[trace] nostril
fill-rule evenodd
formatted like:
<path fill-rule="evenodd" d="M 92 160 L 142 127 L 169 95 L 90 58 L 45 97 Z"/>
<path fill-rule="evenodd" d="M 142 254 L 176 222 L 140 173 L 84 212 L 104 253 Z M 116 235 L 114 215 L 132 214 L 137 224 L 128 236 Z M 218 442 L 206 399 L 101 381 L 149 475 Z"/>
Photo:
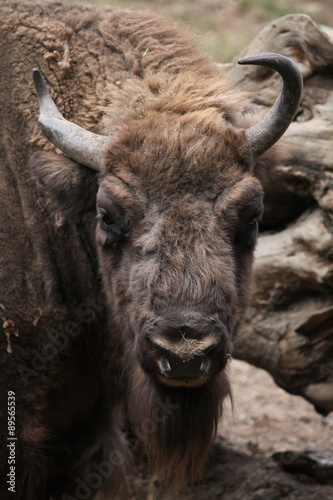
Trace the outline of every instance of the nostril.
<path fill-rule="evenodd" d="M 215 342 L 214 344 L 212 344 L 203 348 L 202 350 L 202 354 L 206 357 L 207 357 L 207 354 L 212 353 L 212 351 L 216 350 L 218 346 L 218 344 L 217 346 Z"/>

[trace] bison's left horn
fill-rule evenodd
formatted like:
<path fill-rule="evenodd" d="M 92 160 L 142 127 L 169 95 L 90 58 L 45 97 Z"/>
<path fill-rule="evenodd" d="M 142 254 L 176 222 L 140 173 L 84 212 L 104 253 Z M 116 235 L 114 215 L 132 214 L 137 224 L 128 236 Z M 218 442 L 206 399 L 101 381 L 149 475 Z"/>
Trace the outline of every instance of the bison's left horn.
<path fill-rule="evenodd" d="M 280 54 L 268 53 L 260 53 L 239 60 L 238 64 L 249 64 L 265 66 L 277 71 L 281 76 L 283 80 L 283 89 L 274 105 L 261 121 L 255 125 L 249 128 L 246 132 L 252 151 L 253 159 L 257 158 L 261 155 L 277 142 L 287 129 L 292 121 L 298 109 L 301 98 L 303 85 L 303 81 L 301 73 L 296 64 L 286 57 Z"/>
<path fill-rule="evenodd" d="M 108 137 L 95 134 L 84 129 L 66 120 L 61 114 L 57 108 L 46 86 L 40 71 L 37 69 L 33 69 L 33 77 L 39 103 L 40 111 L 38 122 L 45 136 L 57 147 L 64 153 L 75 161 L 94 170 L 101 172 L 103 169 L 103 154 Z"/>

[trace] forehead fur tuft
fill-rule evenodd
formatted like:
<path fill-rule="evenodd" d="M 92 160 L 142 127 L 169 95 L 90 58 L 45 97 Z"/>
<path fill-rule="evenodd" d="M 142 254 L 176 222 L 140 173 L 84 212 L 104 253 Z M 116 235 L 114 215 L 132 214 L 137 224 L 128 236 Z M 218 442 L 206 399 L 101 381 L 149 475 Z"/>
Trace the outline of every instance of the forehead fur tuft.
<path fill-rule="evenodd" d="M 226 79 L 185 72 L 176 76 L 168 74 L 150 74 L 144 81 L 139 79 L 126 83 L 113 102 L 113 115 L 109 119 L 108 126 L 114 131 L 106 155 L 106 172 L 122 175 L 126 171 L 144 179 L 145 186 L 150 185 L 150 190 L 156 184 L 158 190 L 164 189 L 167 196 L 176 191 L 186 192 L 187 188 L 196 191 L 204 186 L 207 191 L 215 192 L 215 184 L 220 185 L 231 182 L 229 175 L 233 178 L 248 169 L 249 147 L 244 131 L 236 126 L 237 117 L 243 108 L 244 94 L 231 92 Z"/>
<path fill-rule="evenodd" d="M 158 113 L 168 113 L 183 115 L 210 110 L 211 116 L 218 116 L 230 123 L 236 123 L 238 114 L 243 111 L 245 94 L 232 92 L 230 84 L 225 76 L 218 77 L 204 76 L 195 72 L 183 72 L 175 76 L 161 72 L 157 74 L 153 73 L 147 74 L 145 80 L 138 79 L 130 80 L 113 96 L 112 107 L 112 116 L 107 108 L 105 112 L 105 127 L 113 129 L 119 122 L 119 118 L 129 117 L 140 119 L 150 112 L 154 111 Z"/>

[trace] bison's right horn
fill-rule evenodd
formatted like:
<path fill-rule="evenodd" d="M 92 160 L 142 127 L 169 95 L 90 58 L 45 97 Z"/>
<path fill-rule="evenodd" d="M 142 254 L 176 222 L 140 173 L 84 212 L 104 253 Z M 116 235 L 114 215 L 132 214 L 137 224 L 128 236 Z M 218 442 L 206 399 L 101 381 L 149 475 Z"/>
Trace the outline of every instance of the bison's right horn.
<path fill-rule="evenodd" d="M 271 68 L 276 71 L 282 76 L 283 82 L 283 88 L 281 93 L 272 108 L 260 122 L 249 128 L 246 132 L 252 151 L 254 161 L 277 142 L 287 129 L 292 121 L 298 109 L 301 98 L 303 86 L 303 81 L 301 73 L 295 63 L 288 58 L 280 54 L 270 53 L 260 53 L 246 57 L 238 61 L 239 64 L 248 64 L 259 65 Z"/>
<path fill-rule="evenodd" d="M 37 69 L 33 69 L 33 77 L 39 103 L 40 111 L 38 122 L 45 136 L 57 147 L 70 158 L 81 164 L 99 172 L 103 171 L 103 156 L 105 147 L 108 137 L 95 134 L 84 129 L 66 120 L 61 114 L 57 108 L 46 86 L 40 71 Z"/>

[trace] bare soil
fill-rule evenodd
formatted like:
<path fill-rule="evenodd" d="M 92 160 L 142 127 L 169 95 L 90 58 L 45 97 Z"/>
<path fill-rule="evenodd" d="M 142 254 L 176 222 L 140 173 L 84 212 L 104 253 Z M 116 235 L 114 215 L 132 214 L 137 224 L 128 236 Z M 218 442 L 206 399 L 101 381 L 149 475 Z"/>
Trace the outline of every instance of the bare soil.
<path fill-rule="evenodd" d="M 234 396 L 234 411 L 228 406 L 202 482 L 192 488 L 177 495 L 171 490 L 163 492 L 155 478 L 146 479 L 137 477 L 135 481 L 133 500 L 213 500 L 217 499 L 230 500 L 333 500 L 333 484 L 322 484 L 313 477 L 305 473 L 287 473 L 272 457 L 272 453 L 290 450 L 296 451 L 313 450 L 325 450 L 333 452 L 333 414 L 326 417 L 319 415 L 310 404 L 300 397 L 293 396 L 276 386 L 271 377 L 264 371 L 253 367 L 244 362 L 234 360 L 230 369 Z"/>

